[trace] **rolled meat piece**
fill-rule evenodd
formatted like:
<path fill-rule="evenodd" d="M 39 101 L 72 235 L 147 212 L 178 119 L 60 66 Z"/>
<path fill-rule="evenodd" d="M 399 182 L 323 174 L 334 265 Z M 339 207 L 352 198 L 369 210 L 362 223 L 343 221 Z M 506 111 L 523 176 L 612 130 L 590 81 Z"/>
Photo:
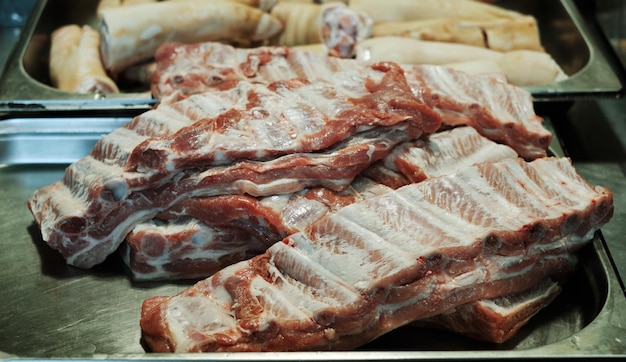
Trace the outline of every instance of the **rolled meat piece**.
<path fill-rule="evenodd" d="M 145 3 L 150 3 L 159 1 L 161 0 L 100 0 L 98 4 L 97 11 L 98 15 L 101 12 L 99 11 L 109 8 L 125 6 L 140 4 Z"/>
<path fill-rule="evenodd" d="M 536 51 L 522 50 L 513 51 L 504 53 L 499 59 L 480 59 L 448 64 L 445 66 L 472 74 L 484 74 L 497 73 L 505 75 L 508 82 L 517 86 L 525 86 L 540 85 L 549 83 L 558 82 L 568 79 L 568 76 L 548 53 Z"/>
<path fill-rule="evenodd" d="M 344 4 L 339 2 L 320 4 L 296 2 L 278 2 L 270 13 L 284 24 L 284 30 L 272 40 L 273 45 L 292 46 L 315 44 L 324 44 L 328 49 L 330 55 L 346 58 L 353 56 L 356 45 L 363 39 L 368 38 L 371 34 L 372 21 L 367 13 L 357 12 L 350 9 Z"/>
<path fill-rule="evenodd" d="M 517 50 L 515 51 L 507 52 L 500 58 L 499 65 L 503 72 L 507 77 L 510 83 L 520 86 L 538 85 L 543 84 L 562 81 L 568 79 L 568 76 L 557 63 L 548 53 L 544 52 L 525 50 Z"/>
<path fill-rule="evenodd" d="M 338 2 L 343 3 L 347 5 L 351 1 L 347 0 L 278 0 L 281 2 L 293 2 L 298 3 L 321 4 L 333 2 L 337 3 Z"/>
<path fill-rule="evenodd" d="M 253 7 L 265 11 L 269 11 L 277 4 L 279 0 L 204 0 L 208 2 L 227 1 L 234 2 Z M 188 0 L 167 0 L 170 1 L 190 1 Z"/>
<path fill-rule="evenodd" d="M 91 94 L 103 94 L 120 92 L 117 85 L 107 74 L 102 65 L 99 51 L 100 37 L 97 31 L 86 25 L 82 26 L 72 24 L 60 27 L 51 34 L 51 42 L 49 68 L 49 72 L 52 85 L 61 90 L 69 92 Z"/>
<path fill-rule="evenodd" d="M 100 0 L 98 7 L 98 11 L 108 8 L 114 7 L 134 5 L 146 3 L 152 3 L 165 0 Z M 250 6 L 258 8 L 265 11 L 269 11 L 279 0 L 212 0 L 215 1 L 231 1 L 236 2 Z M 175 0 L 166 0 L 168 1 L 177 1 Z M 186 0 L 177 0 L 180 1 L 188 1 Z M 207 1 L 213 1 L 211 0 L 204 0 Z"/>
<path fill-rule="evenodd" d="M 502 8 L 498 6 L 477 1 L 467 0 L 388 0 L 384 1 L 376 0 L 351 0 L 349 4 L 350 8 L 358 12 L 364 12 L 370 15 L 374 23 L 400 21 L 405 21 L 422 19 L 445 18 L 450 17 L 471 20 L 485 20 L 503 18 L 509 18 L 521 16 L 520 13 Z"/>
<path fill-rule="evenodd" d="M 291 48 L 300 51 L 310 52 L 321 56 L 325 56 L 329 54 L 329 50 L 328 48 L 325 44 L 321 43 L 317 43 L 315 44 L 308 44 L 292 46 Z"/>
<path fill-rule="evenodd" d="M 472 74 L 503 74 L 511 84 L 518 86 L 524 86 L 544 84 L 561 81 L 567 79 L 567 75 L 548 53 L 542 51 L 518 50 L 502 52 L 471 45 L 419 40 L 401 37 L 375 37 L 363 41 L 357 46 L 356 55 L 357 60 L 369 62 L 392 61 L 404 64 L 433 65 L 443 65 Z"/>
<path fill-rule="evenodd" d="M 100 0 L 98 4 L 98 12 L 103 9 L 121 6 L 122 4 L 122 0 Z"/>
<path fill-rule="evenodd" d="M 444 42 L 426 41 L 403 37 L 393 36 L 367 38 L 359 43 L 356 50 L 356 59 L 367 62 L 392 61 L 403 64 L 419 64 L 440 65 L 480 59 L 497 61 L 503 54 L 497 51 L 480 47 L 462 44 L 456 44 Z"/>
<path fill-rule="evenodd" d="M 282 24 L 276 19 L 262 10 L 235 2 L 225 1 L 186 0 L 188 1 L 169 1 L 106 9 L 100 11 L 101 19 L 100 31 L 102 38 L 101 50 L 104 66 L 109 72 L 116 74 L 128 67 L 149 59 L 154 56 L 156 49 L 165 42 L 193 43 L 207 41 L 222 41 L 240 44 L 247 44 L 269 38 L 282 30 Z"/>
<path fill-rule="evenodd" d="M 382 23 L 374 24 L 372 31 L 372 37 L 385 36 L 399 36 L 422 40 L 458 43 L 483 47 L 500 51 L 507 51 L 520 49 L 542 51 L 542 47 L 536 20 L 533 16 L 523 16 L 519 17 L 479 21 L 473 21 L 454 18 L 443 18 Z"/>

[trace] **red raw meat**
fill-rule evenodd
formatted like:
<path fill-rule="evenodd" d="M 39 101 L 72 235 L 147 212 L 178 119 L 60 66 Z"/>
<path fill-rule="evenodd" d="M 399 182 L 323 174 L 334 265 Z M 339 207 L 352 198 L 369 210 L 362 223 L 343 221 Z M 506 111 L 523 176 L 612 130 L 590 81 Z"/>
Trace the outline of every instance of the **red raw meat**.
<path fill-rule="evenodd" d="M 258 253 L 258 240 L 264 241 L 269 246 L 289 235 L 303 229 L 325 214 L 362 199 L 389 191 L 387 187 L 358 177 L 348 188 L 338 191 L 322 188 L 307 189 L 291 194 L 274 195 L 261 198 L 244 195 L 225 195 L 201 198 L 197 197 L 186 199 L 156 216 L 160 219 L 173 219 L 179 235 L 173 233 L 168 222 L 149 222 L 150 234 L 131 232 L 126 239 L 129 248 L 126 252 L 126 261 L 134 278 L 139 280 L 207 277 L 217 270 L 214 263 L 204 273 L 193 260 L 214 260 L 213 251 L 202 243 L 198 244 L 196 229 L 199 221 L 220 229 L 226 227 L 238 234 L 243 230 L 251 236 L 252 253 Z M 476 163 L 518 157 L 514 150 L 504 145 L 497 144 L 479 135 L 472 127 L 461 127 L 436 133 L 422 140 L 398 144 L 390 154 L 383 159 L 385 163 L 397 170 L 396 164 L 409 179 L 399 174 L 394 178 L 392 186 L 396 186 L 400 177 L 407 183 L 421 181 L 427 178 L 450 173 Z M 179 219 L 181 215 L 194 218 L 189 220 L 191 230 L 186 230 Z M 233 244 L 233 253 L 238 256 L 242 255 L 241 251 L 244 246 L 243 242 Z M 221 266 L 227 266 L 228 259 L 223 257 L 227 243 L 216 252 L 226 262 Z M 171 248 L 162 245 L 169 237 L 175 243 Z M 163 254 L 147 253 L 142 250 L 163 250 Z M 361 173 L 369 176 L 371 168 Z M 374 176 L 380 176 L 380 166 Z M 182 263 L 178 257 L 187 261 Z M 139 226 L 143 231 L 144 225 Z"/>
<path fill-rule="evenodd" d="M 162 105 L 135 118 L 125 126 L 103 137 L 88 156 L 68 166 L 62 181 L 37 190 L 28 204 L 46 242 L 61 253 L 69 264 L 84 268 L 100 263 L 115 250 L 136 223 L 149 219 L 184 198 L 239 193 L 261 196 L 298 191 L 306 187 L 323 186 L 336 190 L 346 187 L 361 170 L 388 154 L 396 144 L 436 131 L 441 125 L 439 116 L 417 100 L 410 90 L 401 70 L 392 64 L 373 65 L 369 72 L 337 74 L 331 81 L 287 81 L 263 85 L 240 82 L 236 88 L 195 95 L 172 105 Z"/>
<path fill-rule="evenodd" d="M 517 153 L 511 148 L 505 145 L 498 144 L 482 136 L 473 127 L 458 127 L 450 130 L 434 133 L 413 141 L 405 142 L 396 146 L 391 153 L 362 172 L 364 176 L 394 189 L 412 183 L 420 182 L 428 178 L 449 174 L 476 163 L 480 163 L 518 157 Z"/>
<path fill-rule="evenodd" d="M 44 240 L 52 247 L 60 252 L 69 264 L 84 268 L 88 268 L 99 263 L 116 250 L 128 232 L 138 223 L 151 219 L 161 212 L 187 198 L 246 193 L 255 196 L 262 196 L 295 192 L 308 187 L 322 186 L 335 190 L 340 190 L 348 186 L 361 171 L 372 163 L 388 154 L 396 144 L 419 136 L 421 131 L 409 123 L 404 122 L 393 127 L 377 128 L 359 133 L 323 152 L 290 154 L 263 162 L 242 161 L 226 166 L 216 166 L 203 170 L 191 169 L 173 174 L 170 180 L 147 188 L 139 182 L 142 174 L 129 172 L 125 173 L 118 167 L 108 165 L 89 156 L 69 166 L 63 180 L 39 189 L 29 201 L 28 205 L 41 229 Z"/>
<path fill-rule="evenodd" d="M 403 66 L 407 79 L 416 95 L 440 114 L 444 124 L 453 126 L 466 125 L 473 127 L 482 135 L 494 141 L 508 145 L 521 156 L 529 160 L 545 156 L 552 137 L 551 133 L 543 127 L 540 117 L 535 114 L 532 97 L 530 93 L 521 88 L 512 86 L 504 81 L 500 76 L 481 75 L 469 76 L 462 72 L 442 67 L 429 65 L 419 66 Z"/>
<path fill-rule="evenodd" d="M 170 103 L 207 90 L 231 88 L 241 80 L 265 84 L 280 80 L 297 78 L 310 80 L 331 79 L 339 73 L 349 70 L 359 73 L 369 68 L 368 64 L 352 59 L 320 56 L 312 52 L 278 47 L 262 47 L 251 49 L 240 49 L 218 43 L 183 44 L 169 43 L 163 45 L 156 54 L 157 66 L 152 86 L 153 95 L 163 103 Z M 550 132 L 543 127 L 541 117 L 536 116 L 531 94 L 525 90 L 507 83 L 501 76 L 471 75 L 445 67 L 424 65 L 401 65 L 414 94 L 440 114 L 444 124 L 453 126 L 468 125 L 475 128 L 482 135 L 492 140 L 509 145 L 523 157 L 529 159 L 545 156 L 552 137 Z"/>
<path fill-rule="evenodd" d="M 210 197 L 186 199 L 157 215 L 155 219 L 136 225 L 126 238 L 123 249 L 125 261 L 134 279 L 141 280 L 204 278 L 224 267 L 265 251 L 267 247 L 289 235 L 303 229 L 321 217 L 342 207 L 371 196 L 389 191 L 386 187 L 359 177 L 348 187 L 340 192 L 321 187 L 307 189 L 290 194 L 275 195 L 257 198 L 246 195 L 225 195 Z M 246 250 L 246 240 L 248 240 L 250 250 Z"/>
<path fill-rule="evenodd" d="M 550 279 L 546 279 L 530 289 L 522 292 L 490 299 L 481 300 L 456 307 L 451 311 L 447 311 L 432 317 L 415 322 L 415 326 L 426 327 L 437 327 L 452 331 L 476 339 L 496 343 L 501 343 L 505 342 L 515 335 L 528 321 L 557 297 L 562 288 Z"/>
<path fill-rule="evenodd" d="M 127 236 L 127 243 L 122 244 L 121 252 L 134 278 L 139 280 L 180 279 L 187 279 L 205 277 L 221 269 L 225 266 L 250 258 L 264 252 L 267 248 L 266 244 L 258 240 L 244 230 L 235 228 L 210 226 L 197 220 L 185 217 L 165 222 L 157 220 L 151 220 L 137 224 Z"/>
<path fill-rule="evenodd" d="M 353 349 L 393 329 L 419 319 L 430 317 L 477 300 L 494 298 L 526 290 L 570 264 L 574 255 L 613 214 L 613 202 L 610 190 L 589 185 L 577 173 L 567 158 L 542 158 L 529 163 L 516 159 L 476 165 L 454 174 L 431 179 L 347 206 L 319 220 L 303 231 L 292 235 L 270 247 L 264 254 L 226 268 L 175 296 L 147 300 L 142 309 L 141 325 L 144 339 L 154 352 L 332 350 Z"/>
<path fill-rule="evenodd" d="M 441 122 L 439 115 L 424 104 L 413 95 L 401 69 L 393 63 L 382 63 L 357 71 L 336 72 L 329 81 L 295 79 L 281 80 L 262 85 L 242 81 L 233 88 L 220 92 L 205 92 L 168 106 L 184 116 L 167 122 L 167 134 L 161 133 L 158 138 L 150 137 L 134 147 L 125 165 L 126 170 L 143 172 L 154 171 L 167 173 L 190 167 L 227 164 L 239 160 L 260 160 L 296 152 L 312 152 L 325 149 L 357 133 L 376 127 L 387 127 L 406 121 L 415 123 L 424 133 L 432 133 L 439 129 Z M 167 116 L 171 110 L 160 107 L 154 111 Z"/>

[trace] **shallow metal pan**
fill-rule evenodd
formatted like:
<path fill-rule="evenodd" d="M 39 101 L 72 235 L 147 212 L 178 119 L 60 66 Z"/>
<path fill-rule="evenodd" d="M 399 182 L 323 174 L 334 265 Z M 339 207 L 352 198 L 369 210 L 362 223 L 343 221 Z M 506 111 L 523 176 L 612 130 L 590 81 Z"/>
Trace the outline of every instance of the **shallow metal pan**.
<path fill-rule="evenodd" d="M 24 112 L 33 113 L 49 111 L 71 111 L 75 110 L 118 111 L 124 114 L 131 114 L 151 108 L 154 101 L 148 92 L 125 92 L 121 94 L 108 95 L 104 98 L 59 91 L 50 85 L 48 71 L 48 56 L 51 31 L 62 25 L 72 23 L 97 25 L 95 10 L 98 0 L 39 0 L 34 7 L 17 45 L 0 79 L 0 112 Z M 565 81 L 539 86 L 527 87 L 537 101 L 570 101 L 581 98 L 615 96 L 621 91 L 622 85 L 587 27 L 572 0 L 550 1 L 529 0 L 525 1 L 500 0 L 496 3 L 505 7 L 534 15 L 538 21 L 544 46 L 571 78 Z"/>
<path fill-rule="evenodd" d="M 6 165 L 0 167 L 0 249 L 0 306 L 0 358 L 41 359 L 192 360 L 258 361 L 277 360 L 354 360 L 495 359 L 597 357 L 626 357 L 626 298 L 601 234 L 597 233 L 594 241 L 580 252 L 580 263 L 559 297 L 536 316 L 512 340 L 500 345 L 480 342 L 442 331 L 409 327 L 402 327 L 355 351 L 337 352 L 269 353 L 152 354 L 145 352 L 141 344 L 139 322 L 141 303 L 146 298 L 157 295 L 172 295 L 190 285 L 184 282 L 137 283 L 131 280 L 119 256 L 114 254 L 103 263 L 89 270 L 81 270 L 68 266 L 58 253 L 45 245 L 24 201 L 38 188 L 62 179 L 65 164 L 85 155 L 101 135 L 116 128 L 128 119 L 122 118 L 85 119 L 81 118 L 22 118 L 0 121 L 0 161 Z M 563 155 L 556 136 L 550 150 L 556 155 Z M 553 130 L 548 118 L 545 126 Z"/>

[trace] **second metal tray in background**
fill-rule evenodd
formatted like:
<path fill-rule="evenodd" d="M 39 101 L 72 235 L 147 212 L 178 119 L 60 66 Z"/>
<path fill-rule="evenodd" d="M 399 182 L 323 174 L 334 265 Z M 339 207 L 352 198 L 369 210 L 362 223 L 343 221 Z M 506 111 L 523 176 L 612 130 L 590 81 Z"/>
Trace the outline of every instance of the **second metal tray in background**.
<path fill-rule="evenodd" d="M 71 111 L 115 111 L 121 114 L 135 114 L 152 106 L 154 101 L 148 92 L 129 92 L 98 97 L 59 91 L 50 85 L 48 70 L 48 56 L 51 32 L 64 24 L 89 24 L 97 27 L 96 12 L 98 0 L 37 0 L 17 45 L 0 79 L 0 112 L 13 113 L 22 112 Z M 532 0 L 519 1 L 509 0 L 498 0 L 496 4 L 528 14 L 533 14 L 537 18 L 544 47 L 570 77 L 561 82 L 538 86 L 526 87 L 538 102 L 567 101 L 592 97 L 615 97 L 623 89 L 606 56 L 597 45 L 597 37 L 590 33 L 573 0 L 548 1 Z"/>
<path fill-rule="evenodd" d="M 443 331 L 404 326 L 354 351 L 332 352 L 166 354 L 145 353 L 141 342 L 139 322 L 142 300 L 157 295 L 172 295 L 188 287 L 186 282 L 135 282 L 131 280 L 119 255 L 113 254 L 103 263 L 89 270 L 82 270 L 68 266 L 58 253 L 46 245 L 26 206 L 26 201 L 36 189 L 59 180 L 63 177 L 65 164 L 86 155 L 100 135 L 118 127 L 129 119 L 37 118 L 23 118 L 0 121 L 0 162 L 6 164 L 0 167 L 0 232 L 3 236 L 0 240 L 0 291 L 0 358 L 39 359 L 188 360 L 254 361 L 337 360 L 351 361 L 449 359 L 493 360 L 531 358 L 605 357 L 626 356 L 626 300 L 600 232 L 580 253 L 580 263 L 559 297 L 536 316 L 512 339 L 503 344 L 483 343 Z M 556 136 L 551 146 L 552 153 L 559 156 L 564 153 Z M 548 118 L 545 125 L 552 131 Z"/>

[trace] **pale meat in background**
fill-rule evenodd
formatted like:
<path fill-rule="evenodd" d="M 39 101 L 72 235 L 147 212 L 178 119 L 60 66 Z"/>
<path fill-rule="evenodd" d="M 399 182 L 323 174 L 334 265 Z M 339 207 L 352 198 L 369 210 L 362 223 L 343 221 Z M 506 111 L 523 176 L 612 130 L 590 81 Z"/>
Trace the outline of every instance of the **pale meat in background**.
<path fill-rule="evenodd" d="M 420 40 L 450 42 L 471 45 L 501 51 L 507 51 L 521 49 L 543 51 L 539 35 L 539 30 L 535 18 L 531 16 L 519 16 L 521 17 L 476 21 L 453 18 L 436 18 L 432 19 L 379 23 L 373 26 L 372 37 L 393 36 L 402 36 Z"/>
<path fill-rule="evenodd" d="M 279 2 L 283 0 L 203 0 L 209 2 L 233 2 L 252 7 L 257 8 L 263 11 L 268 12 Z M 160 0 L 163 1 L 191 1 L 189 0 Z"/>
<path fill-rule="evenodd" d="M 389 60 L 409 64 L 436 64 L 449 66 L 475 74 L 494 73 L 506 74 L 510 83 L 521 86 L 537 85 L 566 80 L 567 76 L 549 54 L 544 53 L 535 17 L 504 9 L 487 1 L 455 0 L 428 1 L 422 0 L 394 0 L 381 2 L 376 0 L 332 1 L 294 0 L 105 0 L 99 3 L 98 16 L 101 20 L 101 58 L 108 76 L 118 82 L 117 87 L 129 92 L 148 90 L 154 69 L 152 61 L 158 46 L 170 41 L 187 43 L 217 41 L 248 48 L 263 45 L 282 45 L 311 51 L 324 55 L 372 60 Z M 493 50 L 505 53 L 518 50 L 532 51 L 495 59 L 486 52 L 468 46 Z M 443 42 L 469 47 L 442 47 L 437 44 Z M 424 41 L 416 44 L 396 38 L 407 38 Z M 444 54 L 447 60 L 439 59 Z"/>
<path fill-rule="evenodd" d="M 101 54 L 105 68 L 112 74 L 117 74 L 132 65 L 148 60 L 153 57 L 158 47 L 166 42 L 175 41 L 190 43 L 202 41 L 224 41 L 246 45 L 269 38 L 282 31 L 282 24 L 269 14 L 259 9 L 233 2 L 215 2 L 199 0 L 188 0 L 186 1 L 170 1 L 104 9 L 100 13 L 101 20 L 100 31 L 102 39 Z"/>
<path fill-rule="evenodd" d="M 404 21 L 425 19 L 442 18 L 454 18 L 470 20 L 489 20 L 505 18 L 511 18 L 521 16 L 520 13 L 512 11 L 496 6 L 475 1 L 465 0 L 387 0 L 383 1 L 377 0 L 350 0 L 349 5 L 353 10 L 366 13 L 371 16 L 374 23 Z"/>
<path fill-rule="evenodd" d="M 358 44 L 356 51 L 356 59 L 365 62 L 393 61 L 403 64 L 424 64 L 445 66 L 473 74 L 503 74 L 511 84 L 522 86 L 562 81 L 568 77 L 549 54 L 542 51 L 522 50 L 516 50 L 505 52 L 465 44 L 419 40 L 407 37 L 388 36 L 368 38 Z"/>
<path fill-rule="evenodd" d="M 98 14 L 102 10 L 108 8 L 124 6 L 130 6 L 138 4 L 147 3 L 153 3 L 163 1 L 189 1 L 187 0 L 100 0 L 98 7 Z M 204 0 L 207 1 L 228 1 L 235 2 L 254 7 L 258 8 L 264 11 L 269 11 L 279 0 Z"/>
<path fill-rule="evenodd" d="M 119 92 L 118 86 L 106 73 L 101 62 L 99 50 L 100 42 L 100 37 L 97 31 L 86 25 L 82 26 L 73 24 L 59 28 L 52 33 L 50 54 L 49 71 L 52 84 L 59 89 L 68 92 L 92 94 L 103 94 Z"/>
<path fill-rule="evenodd" d="M 363 39 L 368 38 L 371 34 L 372 22 L 368 14 L 361 12 L 355 12 L 342 3 L 330 3 L 320 4 L 297 2 L 278 2 L 270 13 L 284 24 L 284 28 L 271 43 L 275 45 L 288 46 L 298 46 L 314 44 L 323 44 L 330 56 L 347 57 L 353 57 L 356 44 Z"/>

